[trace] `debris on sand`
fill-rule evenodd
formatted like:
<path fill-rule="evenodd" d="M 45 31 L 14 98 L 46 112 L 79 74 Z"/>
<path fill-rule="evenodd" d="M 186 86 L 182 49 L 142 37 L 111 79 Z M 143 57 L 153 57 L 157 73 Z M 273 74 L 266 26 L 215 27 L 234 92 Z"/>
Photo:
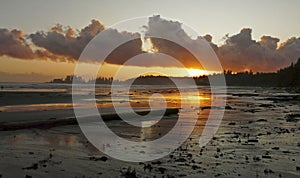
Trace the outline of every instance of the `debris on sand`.
<path fill-rule="evenodd" d="M 270 108 L 276 107 L 274 106 L 276 105 L 271 104 L 260 104 L 259 107 Z"/>
<path fill-rule="evenodd" d="M 120 170 L 121 174 L 121 177 L 124 178 L 137 178 L 136 171 L 135 169 L 131 169 L 131 167 L 126 168 L 128 169 L 124 169 Z"/>
<path fill-rule="evenodd" d="M 100 157 L 91 156 L 93 157 L 89 157 L 90 160 L 97 161 L 101 161 L 105 162 L 109 159 L 105 156 L 103 156 L 99 158 Z"/>
<path fill-rule="evenodd" d="M 248 142 L 253 142 L 251 143 L 255 142 L 254 143 L 260 142 L 256 139 L 248 139 Z"/>
<path fill-rule="evenodd" d="M 203 106 L 199 108 L 202 110 L 208 110 L 206 109 L 210 110 L 208 109 L 215 110 L 223 110 L 221 109 L 229 110 L 233 110 L 233 108 L 231 106 L 227 105 L 225 107 L 223 106 L 224 107 L 220 106 Z"/>
<path fill-rule="evenodd" d="M 164 174 L 167 169 L 162 167 L 158 167 L 160 168 L 157 168 L 157 172 L 158 171 L 162 174 Z"/>
<path fill-rule="evenodd" d="M 289 122 L 296 122 L 300 120 L 300 114 L 288 114 L 286 117 L 286 121 Z"/>
<path fill-rule="evenodd" d="M 275 172 L 270 169 L 265 169 L 264 172 L 266 174 L 271 174 Z"/>
<path fill-rule="evenodd" d="M 260 119 L 256 120 L 256 122 L 267 122 L 267 120 L 265 119 Z"/>
<path fill-rule="evenodd" d="M 236 123 L 235 122 L 232 122 L 228 123 L 228 125 L 236 125 Z"/>
<path fill-rule="evenodd" d="M 244 97 L 248 97 L 259 96 L 259 94 L 253 93 L 235 93 L 237 94 L 232 94 L 232 96 Z"/>
<path fill-rule="evenodd" d="M 254 155 L 253 160 L 257 162 L 261 160 L 260 157 L 256 156 L 255 157 Z"/>
<path fill-rule="evenodd" d="M 262 155 L 262 158 L 265 159 L 270 159 L 273 158 L 269 155 Z"/>
<path fill-rule="evenodd" d="M 22 169 L 31 170 L 33 169 L 34 170 L 38 169 L 38 165 L 39 164 L 35 163 L 30 166 L 22 168 Z"/>
<path fill-rule="evenodd" d="M 279 150 L 281 148 L 277 147 L 272 147 L 273 150 Z"/>

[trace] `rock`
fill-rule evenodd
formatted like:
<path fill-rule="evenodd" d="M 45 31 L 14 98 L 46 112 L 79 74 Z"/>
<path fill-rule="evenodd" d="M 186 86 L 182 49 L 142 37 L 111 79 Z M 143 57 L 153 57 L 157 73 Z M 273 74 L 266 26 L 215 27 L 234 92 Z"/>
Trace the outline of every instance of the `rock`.
<path fill-rule="evenodd" d="M 159 161 L 156 161 L 151 163 L 154 165 L 159 165 L 163 162 Z"/>
<path fill-rule="evenodd" d="M 255 113 L 260 111 L 262 110 L 256 109 L 245 109 L 241 111 L 246 112 Z"/>
<path fill-rule="evenodd" d="M 31 166 L 23 168 L 22 169 L 30 170 L 33 169 L 34 170 L 38 169 L 38 164 L 36 163 L 32 164 Z"/>
<path fill-rule="evenodd" d="M 186 159 L 182 158 L 180 158 L 174 161 L 178 162 L 186 162 Z"/>
<path fill-rule="evenodd" d="M 192 156 L 192 154 L 190 153 L 186 155 L 188 156 L 187 157 L 191 158 Z"/>
<path fill-rule="evenodd" d="M 248 142 L 258 142 L 258 140 L 256 139 L 248 139 Z"/>
<path fill-rule="evenodd" d="M 276 107 L 272 104 L 260 104 L 259 107 L 265 107 L 267 108 Z"/>
<path fill-rule="evenodd" d="M 231 106 L 227 105 L 226 107 L 225 105 L 225 109 L 229 110 L 233 110 L 233 108 Z"/>
<path fill-rule="evenodd" d="M 105 162 L 109 159 L 105 156 L 103 156 L 99 158 L 93 156 L 89 158 L 90 160 L 97 161 L 101 160 L 101 161 Z"/>
<path fill-rule="evenodd" d="M 259 96 L 259 94 L 253 93 L 235 93 L 233 94 L 232 95 L 232 96 L 245 97 Z"/>
<path fill-rule="evenodd" d="M 279 150 L 281 148 L 277 147 L 274 147 L 271 149 L 275 150 Z"/>
<path fill-rule="evenodd" d="M 267 122 L 267 120 L 265 119 L 259 119 L 255 122 Z"/>
<path fill-rule="evenodd" d="M 166 168 L 160 167 L 156 169 L 162 174 L 164 174 L 166 170 Z"/>
<path fill-rule="evenodd" d="M 269 155 L 263 155 L 262 158 L 267 159 L 271 159 L 271 156 Z"/>
<path fill-rule="evenodd" d="M 177 176 L 179 177 L 186 177 L 188 175 L 184 174 L 182 174 L 182 173 Z"/>
<path fill-rule="evenodd" d="M 254 156 L 253 159 L 255 161 L 260 161 L 260 157 L 258 157 Z"/>
<path fill-rule="evenodd" d="M 153 168 L 152 168 L 151 164 L 146 164 L 148 165 L 144 165 L 144 170 L 145 172 L 148 168 L 149 172 L 151 172 Z"/>
<path fill-rule="evenodd" d="M 192 168 L 194 170 L 201 168 L 200 167 L 196 165 L 193 165 Z"/>
<path fill-rule="evenodd" d="M 286 121 L 289 122 L 298 122 L 300 119 L 300 114 L 288 114 L 286 117 Z"/>
<path fill-rule="evenodd" d="M 222 174 L 219 173 L 214 176 L 217 177 L 218 177 L 222 175 Z"/>
<path fill-rule="evenodd" d="M 264 172 L 265 174 L 269 174 L 274 173 L 271 169 L 265 169 Z"/>
<path fill-rule="evenodd" d="M 121 170 L 120 173 L 121 171 L 121 177 L 132 178 L 137 178 L 138 176 L 137 177 L 135 169 L 132 170 L 131 167 L 129 167 L 125 170 Z"/>

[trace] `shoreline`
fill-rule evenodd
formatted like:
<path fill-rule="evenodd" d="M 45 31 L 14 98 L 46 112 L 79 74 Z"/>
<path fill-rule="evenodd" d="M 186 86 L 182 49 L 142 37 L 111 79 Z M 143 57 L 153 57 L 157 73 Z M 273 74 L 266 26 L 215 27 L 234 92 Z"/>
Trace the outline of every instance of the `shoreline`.
<path fill-rule="evenodd" d="M 23 129 L 16 130 L 0 131 L 1 136 L 0 143 L 0 176 L 5 177 L 57 177 L 61 176 L 72 177 L 124 177 L 129 174 L 138 177 L 242 177 L 297 177 L 300 173 L 300 141 L 300 94 L 289 93 L 282 89 L 249 88 L 245 87 L 228 88 L 228 93 L 219 93 L 213 97 L 227 97 L 227 102 L 225 114 L 216 134 L 203 148 L 198 145 L 204 127 L 213 129 L 214 125 L 205 125 L 210 112 L 218 112 L 219 106 L 209 106 L 211 98 L 208 88 L 198 88 L 202 99 L 201 107 L 192 109 L 199 110 L 198 120 L 191 135 L 180 147 L 161 159 L 140 163 L 129 163 L 107 156 L 95 148 L 87 139 L 78 125 L 71 123 L 77 122 L 72 108 L 55 110 L 47 110 L 29 111 L 23 110 L 14 112 L 6 111 L 0 112 L 1 124 L 34 122 L 52 123 L 54 127 L 39 127 L 22 124 Z M 177 115 L 165 116 L 161 121 L 150 127 L 137 128 L 125 122 L 116 120 L 113 114 L 107 123 L 108 128 L 121 137 L 135 142 L 138 148 L 140 141 L 150 141 L 160 138 L 169 132 L 177 121 Z M 176 100 L 176 92 L 165 89 L 143 89 L 132 93 L 132 108 L 145 106 L 146 97 L 156 92 L 161 92 L 169 96 L 168 101 L 174 104 Z M 9 95 L 15 98 L 7 98 L 18 103 L 23 99 L 30 98 L 27 102 L 46 102 L 52 95 L 30 97 L 24 94 L 20 99 L 17 95 Z M 112 113 L 111 107 L 99 108 L 102 113 Z M 107 100 L 100 94 L 98 100 Z M 57 99 L 63 101 L 63 98 L 54 97 L 53 101 Z M 183 122 L 190 122 L 190 117 Z M 187 94 L 193 97 L 193 92 Z M 121 97 L 127 93 L 120 93 Z M 40 100 L 43 96 L 47 100 Z M 137 156 L 144 153 L 137 152 Z M 122 99 L 118 100 L 122 105 Z M 99 134 L 106 134 L 100 131 Z"/>
<path fill-rule="evenodd" d="M 28 119 L 27 121 L 23 120 L 24 121 L 6 122 L 2 121 L 0 124 L 0 131 L 8 131 L 24 129 L 39 128 L 49 128 L 59 126 L 71 125 L 75 125 L 78 124 L 77 119 L 73 117 L 71 118 L 64 118 L 60 119 L 54 118 L 50 118 L 46 120 L 45 119 L 37 120 L 31 121 L 33 120 Z M 122 120 L 117 113 L 103 113 L 105 114 L 101 114 L 102 120 L 105 121 Z M 167 108 L 164 113 L 164 116 L 174 115 L 178 114 L 179 110 L 178 108 Z M 141 115 L 145 115 L 151 111 L 149 110 L 141 108 L 140 108 L 134 113 Z M 90 119 L 86 122 L 97 122 L 97 118 L 95 119 Z M 125 112 L 121 114 L 131 114 Z M 2 118 L 6 116 L 2 115 Z M 0 114 L 4 114 L 6 113 L 0 113 Z M 160 111 L 162 110 L 158 110 L 156 111 Z M 154 113 L 155 115 L 155 110 Z M 15 117 L 17 116 L 12 116 Z"/>

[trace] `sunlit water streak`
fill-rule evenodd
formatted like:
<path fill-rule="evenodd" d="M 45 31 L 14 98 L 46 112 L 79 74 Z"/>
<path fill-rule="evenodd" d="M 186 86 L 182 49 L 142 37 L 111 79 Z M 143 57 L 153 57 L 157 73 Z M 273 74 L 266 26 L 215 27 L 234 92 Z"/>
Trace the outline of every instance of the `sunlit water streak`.
<path fill-rule="evenodd" d="M 126 99 L 129 95 L 131 107 L 149 107 L 149 100 L 150 96 L 154 100 L 158 99 L 152 94 L 159 93 L 163 95 L 167 103 L 168 107 L 180 107 L 181 99 L 185 100 L 189 100 L 189 102 L 197 102 L 199 96 L 202 104 L 209 105 L 210 99 L 210 92 L 208 87 L 203 87 L 199 88 L 199 93 L 195 93 L 188 85 L 183 91 L 184 93 L 179 94 L 176 88 L 168 86 L 149 86 L 143 85 L 132 86 L 129 93 L 125 92 L 125 87 L 120 85 L 116 87 L 118 89 L 112 100 L 109 85 L 96 85 L 95 92 L 95 97 L 90 87 L 91 86 L 84 87 L 75 95 L 89 95 L 85 100 L 95 100 L 98 108 L 104 108 L 113 107 L 112 102 L 114 102 L 116 107 L 121 107 L 125 106 Z M 12 104 L 0 106 L 0 111 L 12 112 L 53 110 L 72 109 L 73 106 L 71 98 L 71 84 L 41 84 L 5 83 L 0 85 L 4 87 L 0 92 L 0 93 L 11 93 L 18 92 L 17 96 L 11 96 L 10 100 L 16 100 L 16 104 Z M 18 101 L 26 99 L 27 104 L 18 104 Z M 90 107 L 87 105 L 82 105 L 79 107 Z M 38 96 L 30 96 L 35 93 Z M 46 101 L 51 99 L 51 103 Z M 55 102 L 56 98 L 60 102 Z"/>

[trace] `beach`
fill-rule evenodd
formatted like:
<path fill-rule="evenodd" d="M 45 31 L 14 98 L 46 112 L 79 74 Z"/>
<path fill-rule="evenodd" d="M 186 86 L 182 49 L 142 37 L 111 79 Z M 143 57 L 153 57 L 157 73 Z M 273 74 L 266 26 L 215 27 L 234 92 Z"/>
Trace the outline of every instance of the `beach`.
<path fill-rule="evenodd" d="M 300 173 L 300 94 L 281 88 L 241 87 L 227 87 L 227 93 L 220 93 L 214 97 L 226 97 L 227 101 L 225 113 L 221 125 L 211 141 L 205 147 L 199 147 L 199 138 L 205 126 L 209 113 L 217 109 L 221 106 L 210 106 L 211 99 L 209 87 L 198 87 L 201 103 L 199 107 L 194 109 L 199 111 L 198 119 L 191 135 L 181 146 L 166 157 L 149 162 L 131 163 L 118 160 L 103 154 L 88 142 L 76 122 L 72 106 L 71 85 L 58 85 L 29 85 L 24 88 L 7 86 L 0 93 L 0 124 L 1 128 L 0 165 L 0 173 L 2 177 L 155 177 L 274 177 L 299 177 Z M 179 115 L 175 112 L 165 115 L 163 120 L 154 127 L 134 129 L 121 120 L 110 119 L 105 122 L 115 133 L 127 139 L 137 141 L 147 141 L 156 139 L 167 133 L 177 121 Z M 120 93 L 117 102 L 122 106 L 124 96 L 131 95 L 131 106 L 140 111 L 145 111 L 149 107 L 147 98 L 154 93 L 161 93 L 165 95 L 168 104 L 168 108 L 172 110 L 180 108 L 180 102 L 178 98 L 178 91 L 174 88 L 158 86 L 137 86 L 129 93 Z M 109 115 L 114 115 L 108 87 L 100 84 L 96 89 L 97 108 Z M 71 118 L 72 122 L 63 124 L 59 123 L 46 127 L 35 126 L 25 127 L 8 127 L 9 124 L 22 125 L 32 122 L 47 122 L 66 120 Z M 187 89 L 185 94 L 191 96 L 195 95 Z"/>

